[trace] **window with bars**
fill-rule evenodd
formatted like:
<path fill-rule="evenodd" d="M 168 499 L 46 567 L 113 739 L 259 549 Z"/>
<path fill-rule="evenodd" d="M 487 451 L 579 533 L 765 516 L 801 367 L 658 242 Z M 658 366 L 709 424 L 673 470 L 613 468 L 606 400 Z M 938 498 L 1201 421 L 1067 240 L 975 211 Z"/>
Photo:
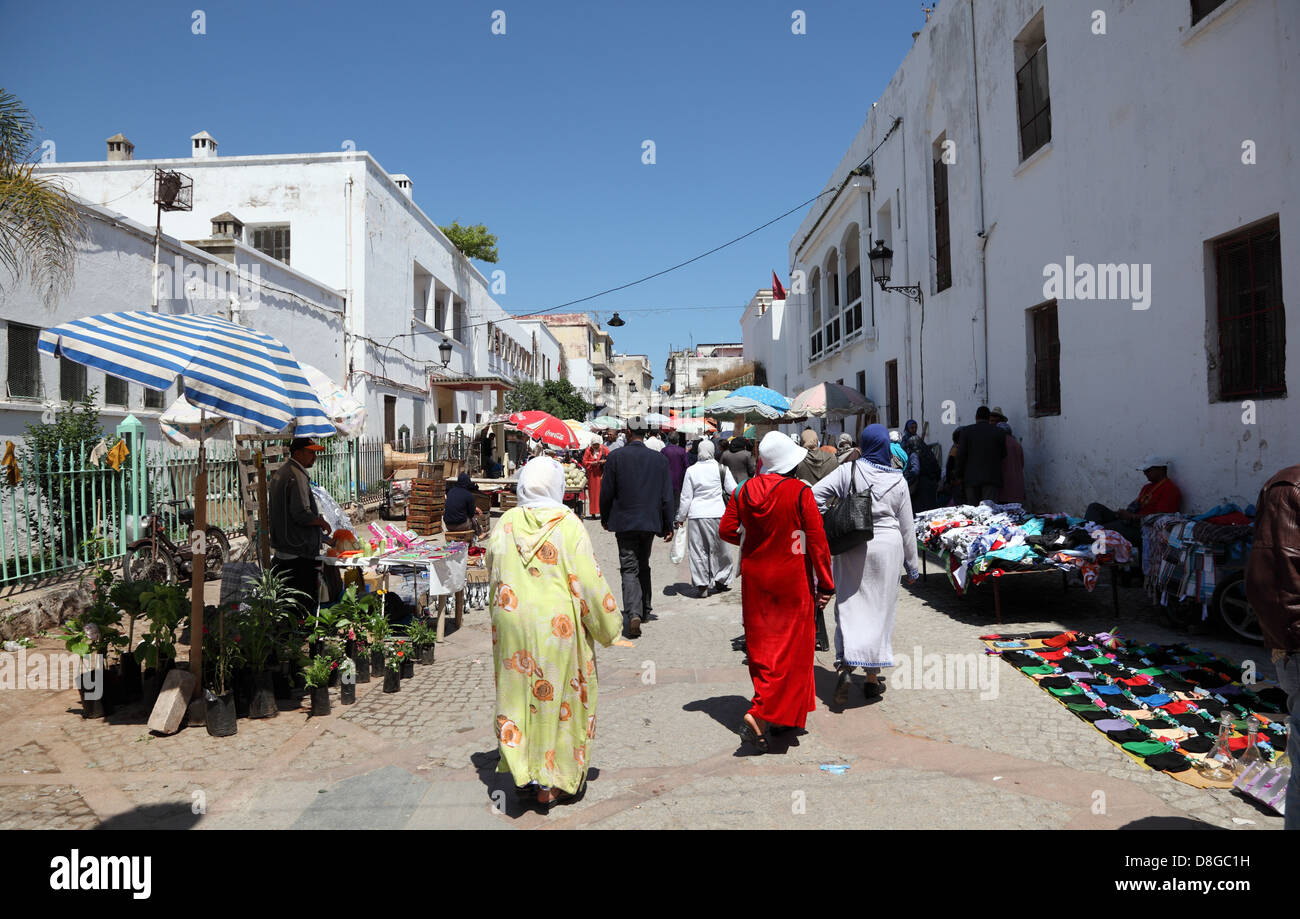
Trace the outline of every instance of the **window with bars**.
<path fill-rule="evenodd" d="M 1060 415 L 1060 350 L 1057 303 L 1053 302 L 1029 310 L 1029 320 L 1031 324 L 1033 349 L 1033 372 L 1032 415 Z"/>
<path fill-rule="evenodd" d="M 1018 122 L 1022 161 L 1051 141 L 1050 96 L 1048 82 L 1048 59 L 1043 14 L 1041 9 L 1015 40 L 1014 53 L 1015 57 Z"/>
<path fill-rule="evenodd" d="M 18 399 L 35 399 L 41 397 L 41 385 L 37 345 L 40 329 L 36 327 L 10 322 L 7 329 L 7 351 L 8 355 L 7 372 L 8 397 Z"/>
<path fill-rule="evenodd" d="M 809 316 L 810 338 L 810 362 L 816 360 L 820 355 L 823 349 L 823 334 L 821 300 L 821 279 L 819 270 L 814 269 L 810 278 L 809 288 L 810 294 L 810 312 Z"/>
<path fill-rule="evenodd" d="M 862 328 L 862 308 L 861 265 L 854 265 L 848 272 L 846 276 L 846 297 L 848 305 L 844 312 L 844 334 L 847 338 Z"/>
<path fill-rule="evenodd" d="M 85 366 L 64 358 L 60 358 L 60 398 L 64 401 L 78 401 L 84 399 L 87 394 L 87 375 Z"/>
<path fill-rule="evenodd" d="M 857 371 L 856 383 L 857 389 L 859 393 L 865 396 L 866 394 L 866 376 L 865 371 Z"/>
<path fill-rule="evenodd" d="M 129 394 L 129 387 L 127 381 L 115 376 L 106 374 L 104 400 L 105 405 L 123 407 L 128 406 Z"/>
<path fill-rule="evenodd" d="M 934 211 L 936 272 L 935 287 L 936 293 L 949 288 L 952 283 L 947 171 L 948 167 L 942 160 L 939 145 L 933 164 Z"/>
<path fill-rule="evenodd" d="M 1216 301 L 1218 343 L 1219 399 L 1285 396 L 1286 323 L 1282 295 L 1282 268 L 1279 221 L 1273 220 L 1220 240 L 1213 244 L 1217 294 Z"/>
<path fill-rule="evenodd" d="M 890 428 L 897 428 L 899 424 L 899 398 L 898 365 L 897 359 L 886 362 L 886 413 L 887 417 L 886 426 Z"/>
<path fill-rule="evenodd" d="M 145 409 L 160 410 L 164 409 L 167 391 L 156 391 L 145 387 L 144 392 L 143 405 Z"/>
<path fill-rule="evenodd" d="M 1191 25 L 1195 25 L 1215 10 L 1224 4 L 1227 0 L 1191 0 Z"/>
<path fill-rule="evenodd" d="M 259 251 L 286 264 L 290 264 L 290 225 L 283 224 L 253 228 L 252 233 L 252 246 Z"/>

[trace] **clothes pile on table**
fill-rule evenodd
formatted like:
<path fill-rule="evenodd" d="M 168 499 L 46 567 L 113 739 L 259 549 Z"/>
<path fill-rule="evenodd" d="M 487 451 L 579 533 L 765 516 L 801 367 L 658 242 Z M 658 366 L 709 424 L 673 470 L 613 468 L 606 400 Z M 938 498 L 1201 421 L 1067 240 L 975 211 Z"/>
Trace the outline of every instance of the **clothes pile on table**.
<path fill-rule="evenodd" d="M 1215 593 L 1223 570 L 1243 567 L 1248 553 L 1255 508 L 1253 504 L 1243 509 L 1235 504 L 1225 504 L 1193 517 L 1177 514 L 1152 515 L 1144 519 L 1142 526 L 1144 588 L 1151 600 L 1166 606 L 1171 596 L 1176 600 L 1192 599 L 1201 602 L 1203 619 L 1207 617 L 1209 604 Z"/>
<path fill-rule="evenodd" d="M 1276 685 L 1250 682 L 1254 672 L 1201 650 L 1183 645 L 1166 646 L 1128 641 L 1112 633 L 1085 635 L 1075 631 L 1038 638 L 996 635 L 981 636 L 990 654 L 996 654 L 1035 682 L 1081 719 L 1089 722 L 1145 765 L 1199 787 L 1224 787 L 1232 783 L 1210 782 L 1190 768 L 1211 751 L 1225 711 L 1231 719 L 1228 746 L 1234 758 L 1241 759 L 1248 745 L 1249 717 L 1254 716 L 1259 726 L 1255 739 L 1261 763 L 1273 762 L 1287 750 L 1286 693 Z"/>
<path fill-rule="evenodd" d="M 1133 546 L 1125 537 L 1098 524 L 1062 514 L 1029 514 L 1019 503 L 1001 504 L 986 501 L 982 504 L 940 508 L 917 513 L 914 517 L 915 534 L 919 545 L 945 559 L 950 580 L 958 594 L 990 577 L 998 577 L 1007 572 L 1052 568 L 1079 573 L 1088 591 L 1095 587 L 1100 563 L 1128 564 L 1133 558 Z"/>

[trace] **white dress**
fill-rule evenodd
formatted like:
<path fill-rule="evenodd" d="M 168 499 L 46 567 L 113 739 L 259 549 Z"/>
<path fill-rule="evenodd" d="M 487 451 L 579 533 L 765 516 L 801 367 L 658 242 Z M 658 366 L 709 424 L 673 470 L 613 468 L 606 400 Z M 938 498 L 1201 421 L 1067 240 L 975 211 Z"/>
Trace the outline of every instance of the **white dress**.
<path fill-rule="evenodd" d="M 828 497 L 844 498 L 850 491 L 850 476 L 855 474 L 857 491 L 872 490 L 873 539 L 831 559 L 836 588 L 836 630 L 835 645 L 837 665 L 869 667 L 892 667 L 892 637 L 901 574 L 918 572 L 919 558 L 914 535 L 911 498 L 901 470 L 883 469 L 863 459 L 844 463 L 812 487 L 818 506 L 824 510 Z"/>
<path fill-rule="evenodd" d="M 683 483 L 677 516 L 677 521 L 688 520 L 688 554 L 692 583 L 697 587 L 705 588 L 718 584 L 730 586 L 734 578 L 734 567 L 729 546 L 719 537 L 719 523 L 725 511 L 724 486 L 727 494 L 733 493 L 737 486 L 731 472 L 714 460 L 699 460 L 687 469 Z"/>

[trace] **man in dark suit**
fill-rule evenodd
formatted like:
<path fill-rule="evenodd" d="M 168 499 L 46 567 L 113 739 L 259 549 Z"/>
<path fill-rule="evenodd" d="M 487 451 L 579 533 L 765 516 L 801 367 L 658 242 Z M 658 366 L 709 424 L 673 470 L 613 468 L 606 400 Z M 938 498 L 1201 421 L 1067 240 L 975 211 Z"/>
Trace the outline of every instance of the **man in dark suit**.
<path fill-rule="evenodd" d="M 630 421 L 625 448 L 609 453 L 601 483 L 600 512 L 602 526 L 617 535 L 622 582 L 623 606 L 627 635 L 633 638 L 639 637 L 642 621 L 650 619 L 651 606 L 650 551 L 655 536 L 659 535 L 670 541 L 673 535 L 675 511 L 669 462 L 662 454 L 645 447 L 645 422 L 637 418 Z"/>
<path fill-rule="evenodd" d="M 990 423 L 990 409 L 986 406 L 980 406 L 977 410 L 975 423 L 962 429 L 956 460 L 957 476 L 965 483 L 966 503 L 974 505 L 984 500 L 997 501 L 1002 485 L 1002 463 L 1007 451 L 1005 432 Z"/>

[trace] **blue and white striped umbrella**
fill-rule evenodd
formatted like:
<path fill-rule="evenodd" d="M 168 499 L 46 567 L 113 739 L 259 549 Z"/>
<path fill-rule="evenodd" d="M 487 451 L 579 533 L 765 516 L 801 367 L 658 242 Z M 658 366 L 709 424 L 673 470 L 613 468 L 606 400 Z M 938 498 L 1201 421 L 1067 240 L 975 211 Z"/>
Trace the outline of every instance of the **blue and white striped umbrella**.
<path fill-rule="evenodd" d="M 236 419 L 268 433 L 291 432 L 298 437 L 331 436 L 336 430 L 289 349 L 275 338 L 215 316 L 159 314 L 142 310 L 100 314 L 67 322 L 40 333 L 39 351 L 60 356 L 155 390 L 166 390 L 179 376 L 183 378 L 183 394 L 192 405 L 223 417 Z"/>

